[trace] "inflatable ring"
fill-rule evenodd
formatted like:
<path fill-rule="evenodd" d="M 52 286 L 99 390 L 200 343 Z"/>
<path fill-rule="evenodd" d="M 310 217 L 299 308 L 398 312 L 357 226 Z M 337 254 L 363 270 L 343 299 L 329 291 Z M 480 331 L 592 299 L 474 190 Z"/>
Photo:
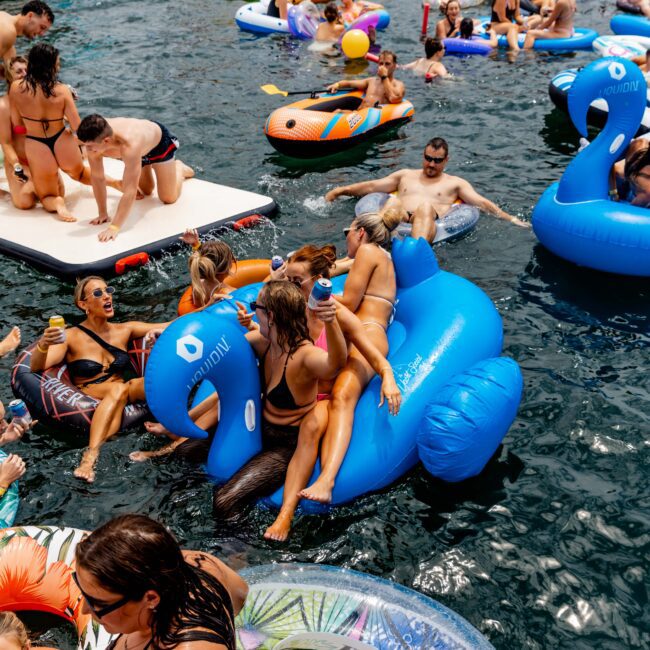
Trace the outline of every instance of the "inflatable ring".
<path fill-rule="evenodd" d="M 364 93 L 360 91 L 350 91 L 331 94 L 325 93 L 280 107 L 271 113 L 266 122 L 264 132 L 271 145 L 281 153 L 298 158 L 315 158 L 340 152 L 388 130 L 401 126 L 410 120 L 414 114 L 414 108 L 411 102 L 405 100 L 396 104 L 384 104 L 377 107 L 368 107 L 357 110 L 363 99 Z"/>
<path fill-rule="evenodd" d="M 298 564 L 273 564 L 244 569 L 239 573 L 250 584 L 248 597 L 236 620 L 238 648 L 314 648 L 358 650 L 391 649 L 455 648 L 459 650 L 485 650 L 494 648 L 485 637 L 461 616 L 432 599 L 412 590 L 383 579 L 342 568 L 320 565 Z"/>
<path fill-rule="evenodd" d="M 647 90 L 645 79 L 638 67 L 628 60 L 612 57 L 597 60 L 580 71 L 570 89 L 568 99 L 569 113 L 577 129 L 583 136 L 587 136 L 587 114 L 590 104 L 597 99 L 606 99 L 610 108 L 605 127 L 591 144 L 577 154 L 565 171 L 560 181 L 547 189 L 539 200 L 533 212 L 532 226 L 540 242 L 555 254 L 577 264 L 602 271 L 635 276 L 650 276 L 650 209 L 608 199 L 610 169 L 622 157 L 646 110 Z"/>
<path fill-rule="evenodd" d="M 82 613 L 82 596 L 71 576 L 74 564 L 75 545 L 88 533 L 77 529 L 52 526 L 22 526 L 0 530 L 0 611 L 39 611 L 57 615 L 74 624 L 77 630 L 79 641 L 78 650 L 101 650 L 110 643 L 112 636 L 93 621 L 91 615 Z"/>
<path fill-rule="evenodd" d="M 236 262 L 234 275 L 226 278 L 225 284 L 236 289 L 249 284 L 263 281 L 269 274 L 271 260 L 267 259 L 253 259 L 251 260 L 244 260 Z M 184 292 L 179 300 L 177 312 L 179 316 L 194 312 L 199 308 L 193 304 L 192 287 L 191 284 Z"/>
<path fill-rule="evenodd" d="M 575 28 L 573 37 L 567 38 L 545 39 L 536 39 L 532 49 L 546 51 L 573 51 L 577 50 L 590 49 L 594 40 L 598 37 L 598 33 L 591 29 L 579 28 Z M 480 20 L 481 24 L 475 33 L 484 38 L 488 39 L 489 35 L 487 31 L 487 27 L 491 22 L 489 17 L 482 17 Z M 499 35 L 498 42 L 500 48 L 507 48 L 508 46 L 506 35 Z M 525 34 L 523 33 L 518 36 L 518 43 L 520 47 L 524 46 Z"/>
<path fill-rule="evenodd" d="M 629 35 L 604 35 L 595 39 L 592 45 L 593 50 L 603 57 L 608 56 L 616 56 L 628 59 L 639 57 L 645 57 L 648 49 L 650 49 L 650 38 L 646 37 Z"/>
<path fill-rule="evenodd" d="M 492 46 L 487 43 L 484 37 L 473 35 L 470 39 L 457 37 L 451 38 L 444 38 L 443 42 L 445 46 L 445 54 L 471 55 L 476 54 L 485 56 L 493 50 Z"/>
<path fill-rule="evenodd" d="M 346 25 L 346 31 L 349 31 L 353 29 L 359 29 L 368 34 L 368 27 L 373 26 L 379 31 L 385 30 L 390 25 L 390 14 L 380 5 L 376 5 L 377 9 L 372 9 L 362 14 L 357 18 Z"/>
<path fill-rule="evenodd" d="M 14 395 L 24 401 L 34 419 L 38 418 L 87 434 L 90 428 L 91 421 L 99 401 L 82 391 L 72 383 L 66 364 L 55 365 L 42 372 L 32 372 L 30 366 L 32 352 L 36 346 L 35 342 L 19 353 L 14 363 L 11 375 L 11 387 Z M 150 415 L 146 404 L 140 402 L 124 406 L 121 431 L 137 425 Z M 129 353 L 135 375 L 143 376 L 149 352 L 145 347 L 143 339 L 133 340 Z"/>
<path fill-rule="evenodd" d="M 18 481 L 14 481 L 9 487 L 2 498 L 0 500 L 0 529 L 12 526 L 15 520 L 18 508 L 19 501 L 18 488 Z M 0 464 L 9 456 L 2 450 L 0 450 Z"/>
<path fill-rule="evenodd" d="M 254 2 L 246 4 L 239 8 L 235 14 L 235 19 L 236 23 L 241 30 L 258 34 L 285 33 L 289 33 L 289 26 L 287 20 L 267 15 L 268 6 L 268 2 Z"/>
<path fill-rule="evenodd" d="M 610 28 L 615 34 L 624 35 L 634 35 L 650 37 L 650 20 L 644 16 L 620 15 L 614 15 L 610 22 Z"/>

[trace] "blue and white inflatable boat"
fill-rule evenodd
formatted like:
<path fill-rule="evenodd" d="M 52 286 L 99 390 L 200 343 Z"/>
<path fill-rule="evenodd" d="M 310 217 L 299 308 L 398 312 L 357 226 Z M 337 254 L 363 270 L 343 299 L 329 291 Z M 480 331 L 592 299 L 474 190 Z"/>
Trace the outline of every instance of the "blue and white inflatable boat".
<path fill-rule="evenodd" d="M 290 33 L 288 20 L 267 15 L 269 0 L 262 0 L 264 1 L 249 3 L 244 5 L 237 10 L 235 14 L 235 22 L 241 30 L 258 34 L 286 33 Z"/>
<path fill-rule="evenodd" d="M 396 271 L 398 291 L 395 319 L 388 329 L 389 359 L 404 400 L 398 416 L 390 416 L 386 408 L 378 409 L 380 378 L 373 378 L 357 404 L 351 443 L 334 489 L 332 504 L 341 504 L 391 484 L 422 459 L 446 480 L 458 481 L 478 473 L 493 454 L 512 421 L 521 396 L 522 382 L 518 367 L 512 360 L 496 359 L 502 349 L 502 323 L 489 297 L 471 282 L 440 269 L 429 243 L 411 238 L 394 242 L 392 252 Z M 236 320 L 236 309 L 229 300 L 179 319 L 166 329 L 151 352 L 145 375 L 145 388 L 150 409 L 164 426 L 178 435 L 206 439 L 207 433 L 195 425 L 188 416 L 187 402 L 194 385 L 206 379 L 220 395 L 220 422 L 209 453 L 207 469 L 218 483 L 227 480 L 261 449 L 261 412 L 259 375 L 254 355 Z M 481 379 L 462 397 L 462 417 L 445 401 L 432 419 L 424 418 L 426 408 L 448 384 L 452 384 L 464 373 L 472 373 L 478 363 Z M 504 397 L 489 407 L 495 417 L 487 427 L 468 432 L 466 422 L 485 417 L 485 404 L 495 397 L 486 384 L 494 384 Z M 239 289 L 231 294 L 235 300 L 247 302 L 256 298 L 260 284 Z M 461 428 L 465 450 L 461 463 L 449 449 L 459 449 L 458 435 Z M 334 292 L 342 292 L 345 278 L 334 278 Z M 270 500 L 275 507 L 282 503 L 281 489 Z M 319 510 L 323 507 L 303 501 L 310 510 Z M 432 435 L 440 438 L 432 445 L 427 442 Z M 418 444 L 426 451 L 418 453 Z M 473 462 L 466 464 L 468 454 Z"/>

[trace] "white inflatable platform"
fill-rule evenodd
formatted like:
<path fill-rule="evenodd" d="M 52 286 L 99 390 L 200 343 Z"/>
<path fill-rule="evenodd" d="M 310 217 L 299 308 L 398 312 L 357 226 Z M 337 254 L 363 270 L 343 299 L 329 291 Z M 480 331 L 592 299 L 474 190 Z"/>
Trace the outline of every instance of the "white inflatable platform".
<path fill-rule="evenodd" d="M 129 217 L 115 240 L 103 243 L 96 237 L 105 226 L 94 226 L 89 224 L 98 214 L 91 187 L 82 185 L 63 174 L 66 193 L 66 204 L 78 221 L 74 223 L 63 223 L 45 211 L 39 204 L 31 210 L 19 210 L 14 207 L 8 194 L 0 197 L 0 252 L 25 261 L 39 268 L 65 278 L 72 278 L 95 273 L 111 276 L 147 259 L 142 253 L 152 256 L 177 243 L 179 237 L 186 228 L 196 228 L 201 234 L 252 215 L 270 216 L 277 209 L 273 199 L 254 193 L 196 179 L 185 180 L 180 198 L 175 204 L 164 205 L 155 195 L 136 201 Z M 118 160 L 104 159 L 106 174 L 116 178 L 122 178 L 123 164 Z M 108 213 L 113 216 L 121 194 L 108 187 Z M 0 189 L 8 190 L 4 169 L 0 168 Z M 120 261 L 131 257 L 127 264 Z"/>

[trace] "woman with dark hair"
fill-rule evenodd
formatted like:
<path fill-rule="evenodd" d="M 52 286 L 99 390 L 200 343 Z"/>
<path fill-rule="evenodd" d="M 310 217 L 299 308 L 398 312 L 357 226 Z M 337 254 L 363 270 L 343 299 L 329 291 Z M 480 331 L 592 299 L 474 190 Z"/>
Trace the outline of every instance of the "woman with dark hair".
<path fill-rule="evenodd" d="M 647 208 L 650 207 L 650 148 L 639 148 L 626 158 L 624 166 L 624 179 L 627 185 L 626 191 L 623 195 L 623 199 L 634 205 Z"/>
<path fill-rule="evenodd" d="M 108 322 L 114 316 L 113 297 L 115 289 L 98 276 L 90 276 L 78 281 L 74 293 L 74 304 L 86 314 L 86 318 L 78 325 L 63 329 L 59 327 L 47 327 L 31 354 L 31 371 L 40 372 L 65 361 L 72 380 L 83 392 L 99 400 L 91 421 L 89 445 L 73 475 L 92 483 L 95 477 L 94 469 L 102 444 L 120 429 L 124 407 L 128 404 L 144 400 L 144 379 L 140 377 L 128 380 L 126 376 L 131 366 L 127 348 L 132 339 L 154 335 L 166 327 L 168 323 L 153 324 L 134 321 L 119 323 Z"/>
<path fill-rule="evenodd" d="M 524 21 L 520 13 L 520 4 L 519 0 L 492 0 L 491 27 L 497 35 L 506 35 L 509 50 L 515 51 L 519 50 L 518 40 L 520 28 L 524 26 Z"/>
<path fill-rule="evenodd" d="M 76 546 L 76 570 L 72 575 L 84 599 L 84 611 L 88 613 L 110 633 L 119 635 L 110 645 L 108 650 L 167 650 L 182 646 L 184 650 L 236 650 L 234 619 L 244 603 L 248 590 L 246 582 L 216 557 L 204 552 L 184 550 L 164 526 L 144 515 L 130 514 L 115 518 L 94 531 Z"/>
<path fill-rule="evenodd" d="M 28 56 L 27 71 L 25 77 L 12 83 L 9 92 L 11 107 L 11 121 L 15 128 L 23 127 L 25 134 L 25 151 L 37 196 L 46 210 L 56 215 L 58 219 L 68 222 L 76 221 L 64 202 L 62 185 L 59 178 L 58 169 L 64 170 L 71 178 L 90 185 L 90 170 L 84 164 L 79 147 L 72 134 L 65 126 L 64 119 L 68 122 L 73 130 L 77 130 L 80 120 L 71 90 L 68 86 L 58 81 L 60 62 L 59 51 L 49 44 L 39 43 L 31 49 Z M 121 182 L 110 179 L 107 184 L 117 189 L 121 188 Z"/>

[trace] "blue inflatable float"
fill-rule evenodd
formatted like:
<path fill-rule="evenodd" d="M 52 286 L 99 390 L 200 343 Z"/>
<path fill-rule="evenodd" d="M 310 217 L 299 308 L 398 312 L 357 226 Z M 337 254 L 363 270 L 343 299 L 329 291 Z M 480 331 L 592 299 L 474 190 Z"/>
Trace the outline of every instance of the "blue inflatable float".
<path fill-rule="evenodd" d="M 577 154 L 564 173 L 559 183 L 554 184 L 545 191 L 535 207 L 532 218 L 533 229 L 541 243 L 558 256 L 593 269 L 634 276 L 650 276 L 650 210 L 621 202 L 608 200 L 609 176 L 613 164 L 622 157 L 630 140 L 636 132 L 646 107 L 646 83 L 643 75 L 636 65 L 625 59 L 610 57 L 595 61 L 579 72 L 568 94 L 569 113 L 577 129 L 583 136 L 587 136 L 587 112 L 591 103 L 598 98 L 606 99 L 609 106 L 608 118 L 604 129 L 590 145 Z"/>
<path fill-rule="evenodd" d="M 613 33 L 621 35 L 636 35 L 650 37 L 650 20 L 644 16 L 624 15 L 615 15 L 610 22 L 610 27 Z"/>
<path fill-rule="evenodd" d="M 386 408 L 378 409 L 380 379 L 375 377 L 364 392 L 357 406 L 351 443 L 333 492 L 333 505 L 340 504 L 389 485 L 418 462 L 417 434 L 427 405 L 449 381 L 478 362 L 499 355 L 502 345 L 502 324 L 496 309 L 485 293 L 467 280 L 439 269 L 435 255 L 426 240 L 407 239 L 394 242 L 392 251 L 398 286 L 395 318 L 388 331 L 390 350 L 388 358 L 403 396 L 402 407 L 398 416 L 389 416 Z M 150 409 L 164 426 L 179 435 L 204 439 L 207 434 L 191 422 L 187 412 L 188 400 L 194 385 L 207 379 L 220 395 L 221 418 L 208 458 L 208 472 L 219 482 L 227 480 L 250 458 L 261 449 L 259 376 L 253 354 L 236 321 L 236 310 L 229 300 L 208 309 L 180 318 L 167 328 L 152 350 L 145 374 L 145 388 Z M 248 302 L 256 297 L 260 285 L 251 286 L 233 292 L 234 299 Z M 488 431 L 481 430 L 480 437 L 498 434 L 495 449 L 506 430 Z M 283 494 L 280 489 L 270 499 L 272 505 L 280 506 Z M 344 278 L 335 278 L 334 291 L 342 292 Z M 310 510 L 322 510 L 321 506 L 303 501 Z M 464 416 L 473 421 L 475 414 L 470 407 Z M 202 391 L 195 401 L 207 394 Z M 318 466 L 312 480 L 318 475 Z"/>
<path fill-rule="evenodd" d="M 545 39 L 536 39 L 533 45 L 533 50 L 554 51 L 571 51 L 587 49 L 591 49 L 593 41 L 598 37 L 598 33 L 591 29 L 579 28 L 575 28 L 573 37 L 567 38 Z M 491 23 L 491 19 L 485 16 L 480 19 L 481 25 L 475 32 L 483 38 L 489 39 L 488 27 Z M 507 48 L 508 46 L 506 35 L 499 35 L 498 42 L 500 48 Z M 518 36 L 518 43 L 520 47 L 524 46 L 525 34 L 523 33 Z"/>

